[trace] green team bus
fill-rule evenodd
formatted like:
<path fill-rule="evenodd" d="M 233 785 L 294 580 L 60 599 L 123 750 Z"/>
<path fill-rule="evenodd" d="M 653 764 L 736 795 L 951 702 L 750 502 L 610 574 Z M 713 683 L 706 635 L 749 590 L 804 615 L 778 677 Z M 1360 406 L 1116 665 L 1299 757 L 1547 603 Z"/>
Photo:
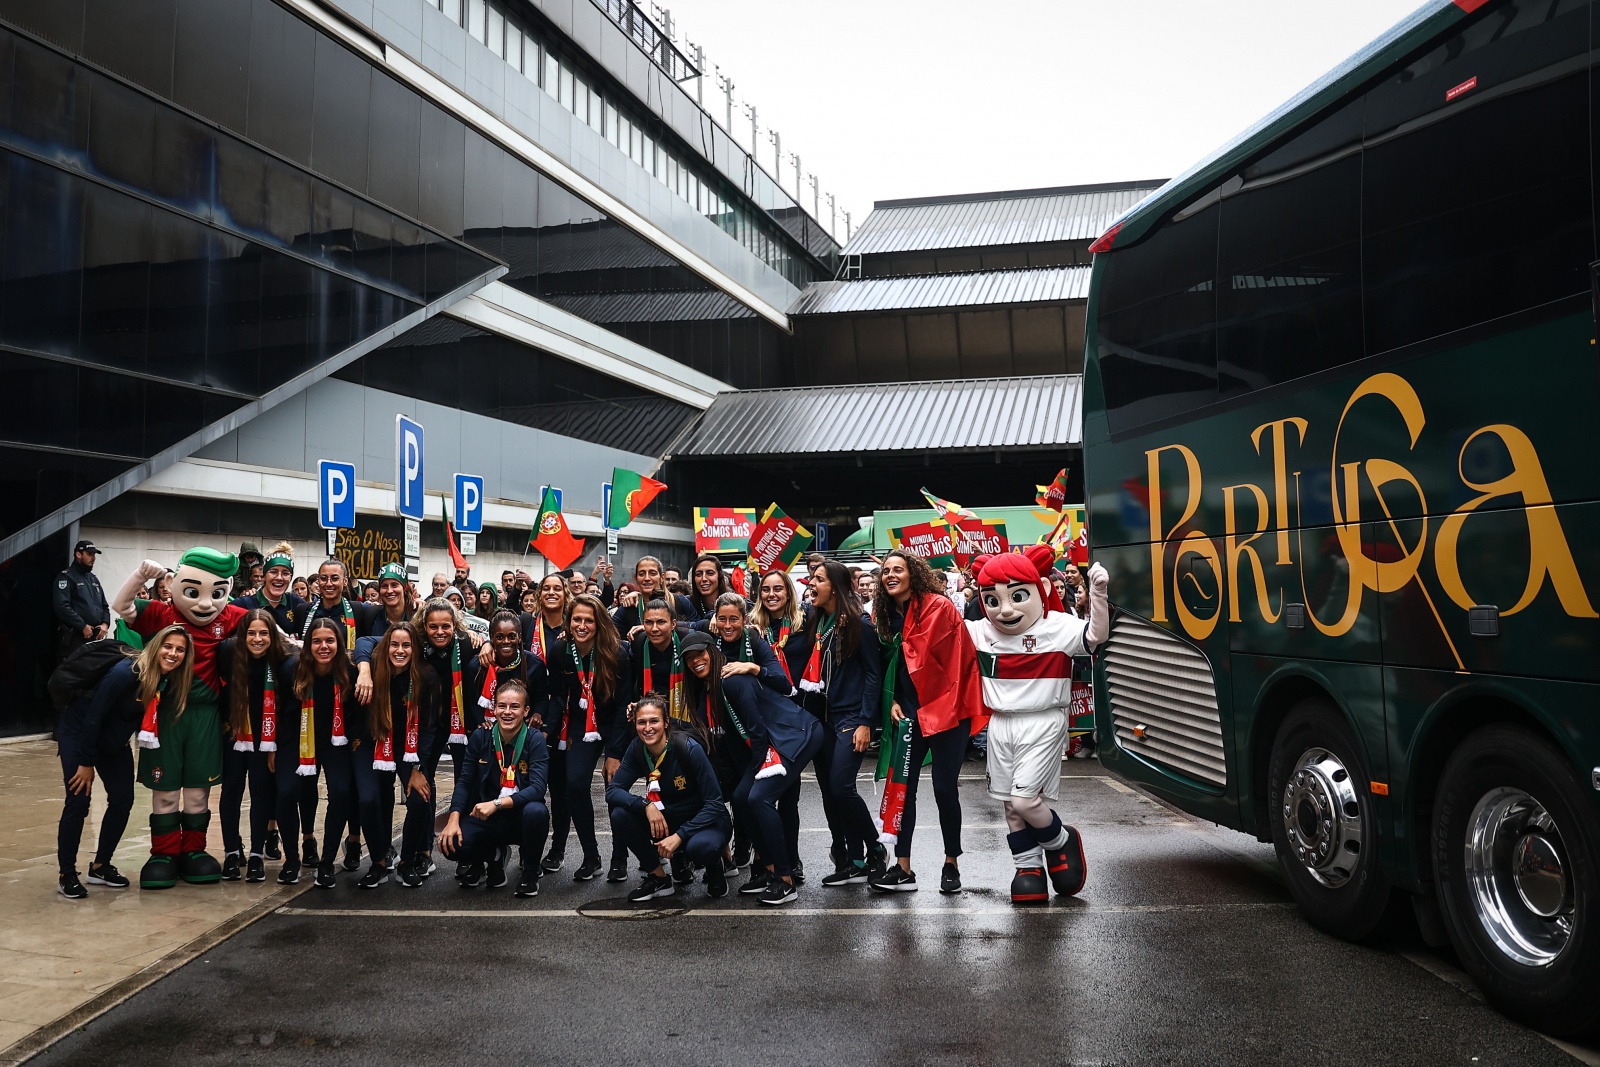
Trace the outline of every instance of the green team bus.
<path fill-rule="evenodd" d="M 1096 673 L 1102 762 L 1187 811 L 1273 843 L 1296 902 L 1314 925 L 1345 938 L 1368 937 L 1392 910 L 1410 905 L 1429 940 L 1449 944 L 1498 1007 L 1550 1033 L 1576 1035 L 1600 1024 L 1600 386 L 1595 315 L 1596 116 L 1600 114 L 1600 0 L 1434 0 L 1211 157 L 1151 195 L 1096 241 L 1088 309 L 1084 433 L 1092 555 L 1110 568 L 1116 616 Z"/>

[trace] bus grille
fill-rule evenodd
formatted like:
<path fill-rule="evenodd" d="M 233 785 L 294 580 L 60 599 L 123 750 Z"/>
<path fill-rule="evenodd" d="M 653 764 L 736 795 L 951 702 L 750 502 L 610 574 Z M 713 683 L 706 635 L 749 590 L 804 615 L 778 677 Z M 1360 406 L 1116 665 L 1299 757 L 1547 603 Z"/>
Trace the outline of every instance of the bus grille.
<path fill-rule="evenodd" d="M 1226 760 L 1213 674 L 1208 660 L 1201 652 L 1162 629 L 1134 616 L 1123 614 L 1115 617 L 1104 656 L 1111 718 L 1118 743 L 1125 750 L 1193 778 L 1223 786 L 1226 782 Z"/>

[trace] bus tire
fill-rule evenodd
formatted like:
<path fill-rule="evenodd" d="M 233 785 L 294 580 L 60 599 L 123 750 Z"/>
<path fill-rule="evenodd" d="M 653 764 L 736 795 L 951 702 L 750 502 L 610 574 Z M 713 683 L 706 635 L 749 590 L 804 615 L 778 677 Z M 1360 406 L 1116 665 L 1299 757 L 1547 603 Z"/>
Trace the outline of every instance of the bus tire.
<path fill-rule="evenodd" d="M 1377 825 L 1369 790 L 1370 779 L 1361 748 L 1345 718 L 1324 697 L 1301 700 L 1289 713 L 1277 732 L 1268 766 L 1269 821 L 1274 848 L 1293 897 L 1307 920 L 1322 931 L 1346 940 L 1362 940 L 1372 935 L 1388 914 L 1392 889 L 1379 866 Z"/>
<path fill-rule="evenodd" d="M 1495 725 L 1475 731 L 1452 754 L 1443 771 L 1436 796 L 1431 843 L 1437 894 L 1452 944 L 1461 963 L 1500 1011 L 1540 1031 L 1558 1036 L 1582 1036 L 1600 1029 L 1600 868 L 1600 824 L 1592 797 L 1570 760 L 1546 740 L 1513 726 Z"/>

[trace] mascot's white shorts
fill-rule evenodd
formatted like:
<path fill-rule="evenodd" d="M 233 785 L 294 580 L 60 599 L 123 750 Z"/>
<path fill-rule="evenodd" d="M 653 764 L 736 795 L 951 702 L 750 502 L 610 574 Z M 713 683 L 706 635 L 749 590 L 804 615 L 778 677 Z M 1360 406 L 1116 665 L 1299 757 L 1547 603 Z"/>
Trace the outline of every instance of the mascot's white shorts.
<path fill-rule="evenodd" d="M 1045 798 L 1053 801 L 1059 798 L 1062 757 L 1068 738 L 1068 716 L 1066 708 L 1035 712 L 994 714 L 989 722 L 987 740 L 987 765 L 990 796 L 1003 801 L 1015 796 Z"/>

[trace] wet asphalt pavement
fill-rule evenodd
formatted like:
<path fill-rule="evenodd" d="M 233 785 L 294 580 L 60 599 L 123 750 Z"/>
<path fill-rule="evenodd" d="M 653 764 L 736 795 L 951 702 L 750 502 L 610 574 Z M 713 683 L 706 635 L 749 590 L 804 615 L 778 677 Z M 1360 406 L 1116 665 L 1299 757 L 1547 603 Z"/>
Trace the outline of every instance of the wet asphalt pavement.
<path fill-rule="evenodd" d="M 735 896 L 710 902 L 700 886 L 637 919 L 620 886 L 571 881 L 572 861 L 531 900 L 514 899 L 509 889 L 461 891 L 443 866 L 422 888 L 363 891 L 344 873 L 336 890 L 309 892 L 74 1033 L 31 1062 L 66 1065 L 487 1063 L 573 1065 L 974 1064 L 1354 1064 L 1573 1065 L 1581 1060 L 1500 1015 L 1448 980 L 1449 960 L 1404 938 L 1384 947 L 1355 946 L 1324 937 L 1299 918 L 1274 870 L 1271 847 L 1181 816 L 1111 779 L 1093 761 L 1071 765 L 1058 810 L 1084 832 L 1090 875 L 1081 897 L 1026 912 L 1010 906 L 1002 817 L 971 762 L 963 773 L 965 893 L 945 898 L 936 891 L 939 847 L 930 794 L 913 857 L 922 891 L 885 897 L 861 887 L 822 889 L 827 843 L 814 784 L 806 784 L 801 848 L 812 877 L 795 905 L 772 909 Z"/>

